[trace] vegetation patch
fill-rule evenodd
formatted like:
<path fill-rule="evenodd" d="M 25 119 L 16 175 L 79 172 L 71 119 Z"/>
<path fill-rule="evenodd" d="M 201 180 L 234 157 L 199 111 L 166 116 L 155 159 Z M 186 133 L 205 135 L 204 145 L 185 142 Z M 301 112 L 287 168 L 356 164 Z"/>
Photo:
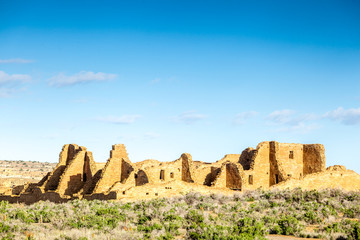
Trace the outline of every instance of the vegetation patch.
<path fill-rule="evenodd" d="M 47 202 L 39 202 L 32 205 L 10 204 L 4 201 L 0 202 L 0 240 L 21 239 L 56 239 L 60 240 L 111 239 L 215 239 L 223 240 L 250 239 L 265 239 L 267 235 L 272 234 L 328 239 L 360 239 L 360 192 L 343 192 L 339 190 L 305 191 L 298 189 L 292 190 L 250 191 L 230 196 L 225 196 L 220 194 L 202 195 L 198 193 L 190 193 L 179 197 L 158 199 L 128 203 L 94 200 L 95 201 L 79 200 L 58 204 Z"/>

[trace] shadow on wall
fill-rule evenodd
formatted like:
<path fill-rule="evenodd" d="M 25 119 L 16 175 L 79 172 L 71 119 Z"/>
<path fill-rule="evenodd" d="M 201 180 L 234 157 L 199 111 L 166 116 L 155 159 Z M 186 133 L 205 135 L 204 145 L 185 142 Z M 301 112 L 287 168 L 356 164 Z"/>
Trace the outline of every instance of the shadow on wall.
<path fill-rule="evenodd" d="M 135 176 L 135 185 L 137 186 L 141 186 L 147 183 L 149 183 L 148 177 L 146 173 L 142 170 L 139 170 Z"/>

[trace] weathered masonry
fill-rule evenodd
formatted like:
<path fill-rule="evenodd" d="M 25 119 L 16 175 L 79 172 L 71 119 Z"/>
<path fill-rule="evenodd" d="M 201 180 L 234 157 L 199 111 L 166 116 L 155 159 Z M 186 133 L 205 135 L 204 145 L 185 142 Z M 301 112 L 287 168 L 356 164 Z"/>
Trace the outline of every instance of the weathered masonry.
<path fill-rule="evenodd" d="M 280 143 L 272 141 L 259 143 L 256 149 L 247 148 L 240 154 L 228 154 L 222 159 L 214 163 L 208 163 L 192 160 L 192 156 L 187 153 L 182 154 L 179 159 L 169 162 L 160 162 L 156 160 L 146 160 L 141 162 L 133 163 L 129 159 L 125 146 L 121 144 L 113 145 L 110 153 L 110 157 L 105 164 L 95 162 L 91 152 L 84 147 L 73 144 L 66 144 L 60 153 L 58 165 L 39 182 L 35 184 L 27 184 L 10 189 L 6 195 L 0 195 L 0 200 L 7 200 L 13 202 L 20 202 L 31 203 L 41 200 L 48 200 L 58 202 L 66 201 L 77 198 L 94 199 L 109 199 L 140 198 L 149 196 L 170 196 L 180 192 L 193 190 L 200 191 L 228 191 L 233 190 L 238 191 L 262 188 L 267 189 L 274 185 L 289 179 L 300 179 L 309 174 L 325 171 L 325 150 L 322 144 L 298 144 Z"/>

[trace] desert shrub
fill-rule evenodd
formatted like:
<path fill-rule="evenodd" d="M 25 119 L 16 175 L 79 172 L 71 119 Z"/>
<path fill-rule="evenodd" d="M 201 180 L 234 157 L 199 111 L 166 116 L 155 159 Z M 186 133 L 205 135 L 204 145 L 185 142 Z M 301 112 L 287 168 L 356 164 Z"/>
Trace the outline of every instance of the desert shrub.
<path fill-rule="evenodd" d="M 147 233 L 151 233 L 154 230 L 160 230 L 164 227 L 160 224 L 156 223 L 155 224 L 144 226 L 146 225 L 138 225 L 137 230 L 143 232 Z"/>
<path fill-rule="evenodd" d="M 180 216 L 176 214 L 175 213 L 175 209 L 173 208 L 168 212 L 164 212 L 163 216 L 164 214 L 164 216 L 163 220 L 166 221 L 183 221 L 183 218 Z"/>
<path fill-rule="evenodd" d="M 343 213 L 344 213 L 344 217 L 353 218 L 358 217 L 360 214 L 360 207 L 358 206 L 352 206 L 348 208 L 344 208 Z"/>
<path fill-rule="evenodd" d="M 69 226 L 73 228 L 89 228 L 87 229 L 93 228 L 101 230 L 102 229 L 107 228 L 105 227 L 112 229 L 116 227 L 119 221 L 117 218 L 114 218 L 110 216 L 103 217 L 105 216 L 90 215 L 86 215 L 81 217 L 80 217 L 69 220 L 67 224 Z"/>
<path fill-rule="evenodd" d="M 14 240 L 15 239 L 15 235 L 12 233 L 5 233 L 7 234 L 3 236 L 2 235 L 1 240 Z"/>
<path fill-rule="evenodd" d="M 202 213 L 199 212 L 195 210 L 191 210 L 191 212 L 190 210 L 186 216 L 186 219 L 191 222 L 198 224 L 203 223 L 205 219 Z"/>
<path fill-rule="evenodd" d="M 283 215 L 278 221 L 277 219 L 277 224 L 278 224 L 281 230 L 281 234 L 279 231 L 280 234 L 287 235 L 294 235 L 302 230 L 303 226 L 300 223 L 295 217 L 287 215 Z"/>
<path fill-rule="evenodd" d="M 159 237 L 158 240 L 169 240 L 174 239 L 174 236 L 170 233 L 168 232 L 164 234 Z"/>
<path fill-rule="evenodd" d="M 247 233 L 243 233 L 239 234 L 238 232 L 234 232 L 232 228 L 216 225 L 217 226 L 209 225 L 206 228 L 202 229 L 193 230 L 189 232 L 188 233 L 188 238 L 196 240 L 199 239 L 212 239 L 217 240 L 224 239 L 222 240 L 249 239 L 255 239 L 255 236 L 252 235 Z"/>
<path fill-rule="evenodd" d="M 325 205 L 321 210 L 321 214 L 325 217 L 333 216 L 337 216 L 338 215 L 335 209 L 330 205 Z"/>
<path fill-rule="evenodd" d="M 138 223 L 140 225 L 142 225 L 151 220 L 151 217 L 150 216 L 140 215 L 139 214 Z"/>
<path fill-rule="evenodd" d="M 178 230 L 181 226 L 181 224 L 179 223 L 175 223 L 172 222 L 168 223 L 164 223 L 164 227 L 166 231 L 166 232 L 171 233 L 177 235 L 179 235 L 179 231 Z"/>
<path fill-rule="evenodd" d="M 269 207 L 272 208 L 278 207 L 280 205 L 275 201 L 270 201 L 269 203 Z"/>
<path fill-rule="evenodd" d="M 345 197 L 344 196 L 345 200 L 352 202 L 353 201 L 360 201 L 360 194 L 357 192 L 349 192 Z"/>
<path fill-rule="evenodd" d="M 27 224 L 36 222 L 34 218 L 34 215 L 30 212 L 32 211 L 21 210 L 23 209 L 18 209 L 10 215 L 11 218 L 18 219 Z"/>
<path fill-rule="evenodd" d="M 303 215 L 303 219 L 307 222 L 313 224 L 322 222 L 321 221 L 320 216 L 319 218 L 316 211 L 312 211 L 310 210 L 304 213 L 306 214 Z"/>
<path fill-rule="evenodd" d="M 209 210 L 213 209 L 213 207 L 210 203 L 206 203 L 202 202 L 200 203 L 198 203 L 195 208 L 201 210 Z"/>
<path fill-rule="evenodd" d="M 0 201 L 0 213 L 5 213 L 7 211 L 9 204 L 7 201 Z"/>
<path fill-rule="evenodd" d="M 266 231 L 264 224 L 262 221 L 263 220 L 258 220 L 248 217 L 247 217 L 240 219 L 233 227 L 233 231 L 234 233 L 245 234 L 255 236 L 264 236 Z"/>
<path fill-rule="evenodd" d="M 9 204 L 5 201 L 0 201 L 0 239 L 24 239 L 24 231 L 34 232 L 36 239 L 43 239 L 45 231 L 47 239 L 72 239 L 76 240 L 84 236 L 96 239 L 173 239 L 177 236 L 188 239 L 260 239 L 269 233 L 328 239 L 359 239 L 359 234 L 360 196 L 359 192 L 353 192 L 345 193 L 337 190 L 306 191 L 299 189 L 288 190 L 249 191 L 230 196 L 225 196 L 221 194 L 203 195 L 196 193 L 190 193 L 183 196 L 165 199 L 144 200 L 128 203 L 94 200 L 95 201 L 76 200 L 65 203 L 57 204 L 49 202 L 40 202 L 30 205 Z M 319 224 L 315 230 L 304 230 L 304 224 Z M 62 238 L 55 234 L 59 231 L 63 233 Z"/>
<path fill-rule="evenodd" d="M 10 230 L 10 226 L 7 225 L 1 222 L 0 223 L 0 233 L 9 232 Z"/>
<path fill-rule="evenodd" d="M 347 235 L 347 239 L 354 240 L 360 240 L 360 223 L 356 221 L 346 220 L 348 219 L 344 220 L 343 220 L 340 222 L 333 223 L 328 225 L 323 229 L 326 233 L 330 234 L 337 233 L 344 233 Z"/>

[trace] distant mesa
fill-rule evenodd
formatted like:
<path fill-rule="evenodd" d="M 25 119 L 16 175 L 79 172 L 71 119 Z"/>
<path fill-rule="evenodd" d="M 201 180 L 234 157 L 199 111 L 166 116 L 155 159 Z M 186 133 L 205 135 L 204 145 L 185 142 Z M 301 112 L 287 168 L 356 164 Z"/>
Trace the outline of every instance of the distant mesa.
<path fill-rule="evenodd" d="M 173 196 L 192 191 L 208 194 L 215 193 L 231 194 L 235 191 L 276 188 L 291 188 L 300 187 L 304 189 L 337 188 L 342 188 L 346 190 L 360 190 L 360 175 L 342 166 L 336 165 L 325 169 L 325 150 L 322 144 L 300 144 L 272 142 L 261 142 L 256 149 L 250 148 L 245 149 L 241 154 L 229 154 L 217 162 L 209 163 L 193 161 L 191 155 L 187 153 L 182 154 L 179 159 L 169 162 L 160 162 L 156 160 L 147 160 L 140 162 L 132 163 L 123 144 L 113 145 L 109 158 L 106 163 L 96 163 L 91 152 L 84 147 L 73 144 L 64 145 L 59 157 L 59 164 L 38 183 L 30 183 L 10 188 L 4 193 L 0 195 L 0 200 L 6 200 L 10 202 L 21 202 L 29 204 L 42 200 L 47 200 L 55 202 L 64 202 L 74 199 L 131 200 Z"/>

